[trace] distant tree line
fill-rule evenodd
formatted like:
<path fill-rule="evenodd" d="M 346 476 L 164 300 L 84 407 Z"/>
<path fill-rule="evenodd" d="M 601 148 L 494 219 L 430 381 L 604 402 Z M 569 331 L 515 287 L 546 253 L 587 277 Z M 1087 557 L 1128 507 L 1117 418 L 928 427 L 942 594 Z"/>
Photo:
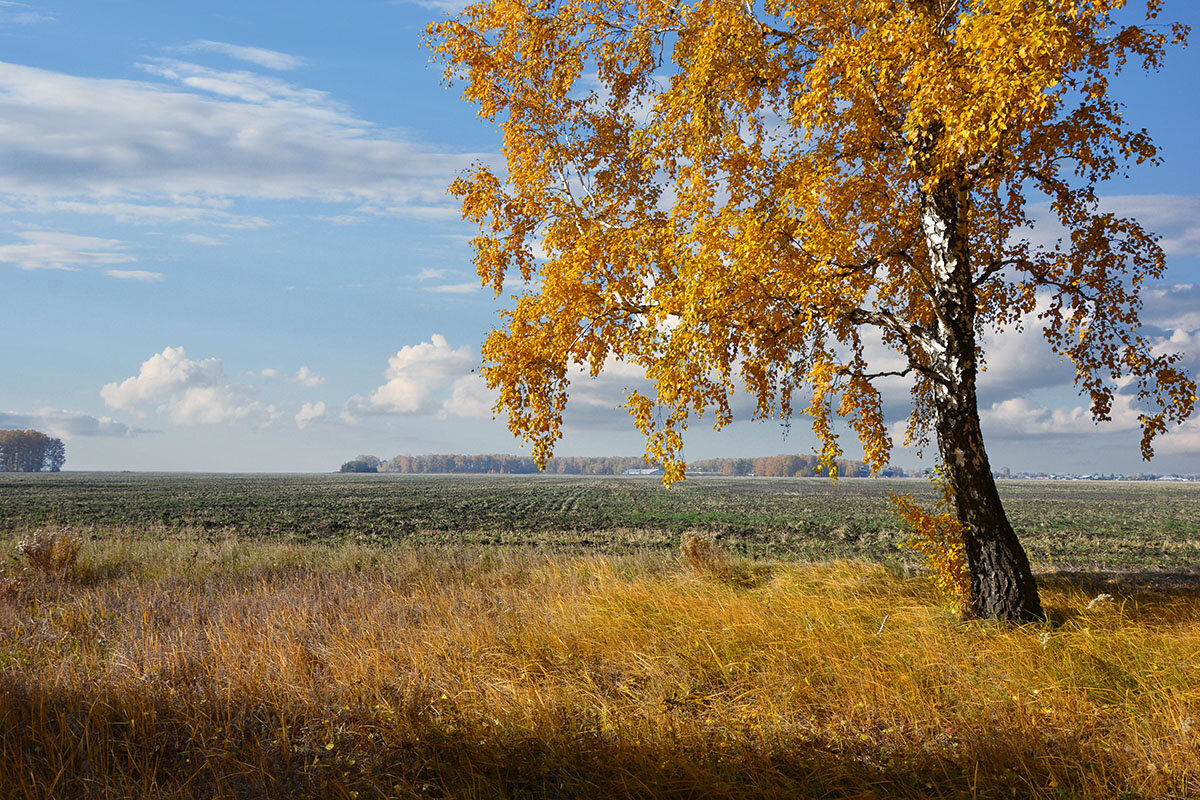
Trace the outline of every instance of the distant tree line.
<path fill-rule="evenodd" d="M 514 474 L 531 474 L 539 471 L 532 457 L 503 454 L 466 455 L 448 454 L 427 454 L 418 456 L 399 455 L 386 462 L 372 455 L 361 455 L 342 465 L 341 472 L 382 472 L 412 474 L 441 473 Z M 814 455 L 791 455 L 752 458 L 720 458 L 689 462 L 688 471 L 733 476 L 803 477 L 818 475 L 819 458 Z M 545 472 L 549 474 L 570 475 L 607 475 L 620 474 L 632 469 L 658 468 L 660 464 L 648 462 L 640 457 L 556 457 L 549 460 Z M 838 475 L 844 477 L 866 476 L 870 472 L 863 462 L 852 460 L 837 460 Z M 882 472 L 885 476 L 902 477 L 905 471 L 890 467 Z"/>
<path fill-rule="evenodd" d="M 453 454 L 426 454 L 415 456 L 401 455 L 385 462 L 375 459 L 378 471 L 409 474 L 432 473 L 523 474 L 531 474 L 539 471 L 532 457 L 501 454 L 463 455 Z M 620 474 L 630 469 L 651 468 L 658 466 L 647 462 L 641 457 L 555 457 L 548 461 L 545 472 L 549 474 L 574 475 L 605 475 Z M 359 460 L 369 461 L 372 457 L 360 456 Z"/>
<path fill-rule="evenodd" d="M 827 474 L 820 469 L 820 457 L 809 454 L 782 454 L 768 457 L 744 458 L 720 458 L 688 462 L 688 470 L 732 476 L 789 477 L 807 477 Z M 870 473 L 869 468 L 861 461 L 840 458 L 836 461 L 837 473 L 839 477 L 867 477 Z M 902 477 L 906 474 L 901 468 L 890 466 L 880 472 L 884 477 Z"/>
<path fill-rule="evenodd" d="M 59 472 L 65 462 L 65 447 L 61 439 L 52 438 L 41 432 L 31 430 L 0 430 L 0 472 L 37 472 L 45 470 L 53 472 Z"/>

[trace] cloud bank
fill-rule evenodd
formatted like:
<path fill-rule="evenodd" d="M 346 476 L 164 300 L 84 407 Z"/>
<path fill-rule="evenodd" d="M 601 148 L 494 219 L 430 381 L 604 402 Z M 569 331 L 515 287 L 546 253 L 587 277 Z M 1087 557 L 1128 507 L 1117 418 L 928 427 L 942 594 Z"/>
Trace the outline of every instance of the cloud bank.
<path fill-rule="evenodd" d="M 0 160 L 7 166 L 0 175 L 0 192 L 11 209 L 107 214 L 130 221 L 158 222 L 184 220 L 248 228 L 267 222 L 229 210 L 230 199 L 302 200 L 354 204 L 357 213 L 405 215 L 451 219 L 458 216 L 444 189 L 449 179 L 481 156 L 441 152 L 360 119 L 325 92 L 249 71 L 223 71 L 181 60 L 160 58 L 138 64 L 154 80 L 140 81 L 82 77 L 26 66 L 0 62 Z M 245 60 L 279 69 L 290 63 L 285 55 L 246 47 L 235 51 Z M 233 54 L 235 47 L 207 42 L 196 48 Z"/>
<path fill-rule="evenodd" d="M 77 270 L 81 267 L 127 264 L 137 260 L 127 252 L 128 244 L 117 240 L 48 231 L 23 231 L 15 235 L 21 243 L 0 245 L 0 263 L 13 264 L 24 270 Z"/>
<path fill-rule="evenodd" d="M 37 429 L 55 436 L 64 438 L 79 437 L 127 437 L 149 432 L 145 429 L 131 427 L 106 416 L 98 418 L 85 413 L 62 409 L 45 408 L 27 412 L 0 412 L 0 428 L 9 429 Z"/>

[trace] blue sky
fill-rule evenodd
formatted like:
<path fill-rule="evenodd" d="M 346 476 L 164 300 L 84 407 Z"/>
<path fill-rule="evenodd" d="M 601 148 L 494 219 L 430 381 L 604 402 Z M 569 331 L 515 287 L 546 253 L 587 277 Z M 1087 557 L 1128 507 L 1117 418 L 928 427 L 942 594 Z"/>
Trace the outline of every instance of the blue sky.
<path fill-rule="evenodd" d="M 422 29 L 446 7 L 439 2 L 259 3 L 40 2 L 0 4 L 0 297 L 5 298 L 5 344 L 0 350 L 0 427 L 36 427 L 65 437 L 69 469 L 325 471 L 358 453 L 521 452 L 519 444 L 491 414 L 477 378 L 478 347 L 494 318 L 494 299 L 475 284 L 466 227 L 444 187 L 473 160 L 497 158 L 497 137 L 441 78 L 421 43 Z M 1200 165 L 1194 149 L 1200 58 L 1196 48 L 1172 51 L 1161 74 L 1123 76 L 1113 85 L 1134 121 L 1149 128 L 1167 161 L 1103 188 L 1108 206 L 1136 215 L 1164 237 L 1170 265 L 1168 279 L 1150 291 L 1145 314 L 1150 333 L 1200 372 Z M 1113 423 L 1096 429 L 1082 412 L 1067 367 L 1048 354 L 1036 335 L 998 337 L 980 390 L 992 463 L 1015 469 L 1200 471 L 1200 421 L 1168 436 L 1151 466 L 1139 460 L 1131 409 L 1116 408 Z M 575 390 L 561 454 L 638 454 L 643 446 L 616 403 L 636 375 L 620 368 Z M 812 442 L 799 419 L 787 432 L 777 423 L 739 422 L 717 435 L 696 425 L 687 442 L 688 457 L 808 452 Z M 1200 27 L 1196 4 L 1174 0 L 1162 16 Z M 898 450 L 895 463 L 916 464 L 916 455 Z"/>

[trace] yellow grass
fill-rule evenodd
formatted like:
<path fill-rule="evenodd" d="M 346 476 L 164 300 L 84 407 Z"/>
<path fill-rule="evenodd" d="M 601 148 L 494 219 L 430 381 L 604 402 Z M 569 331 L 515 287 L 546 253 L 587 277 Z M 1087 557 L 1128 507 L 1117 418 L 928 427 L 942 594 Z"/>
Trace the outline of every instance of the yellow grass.
<path fill-rule="evenodd" d="M 1200 797 L 1200 595 L 1050 577 L 1043 590 L 1055 623 L 1014 629 L 987 623 L 963 624 L 939 604 L 926 577 L 861 563 L 758 565 L 733 572 L 756 580 L 724 580 L 698 556 L 568 557 L 510 551 L 392 550 L 251 543 L 235 540 L 87 541 L 70 578 L 58 581 L 23 572 L 16 555 L 4 557 L 0 581 L 0 798 L 670 797 L 675 798 L 913 797 Z M 0 551 L 15 554 L 15 537 Z"/>

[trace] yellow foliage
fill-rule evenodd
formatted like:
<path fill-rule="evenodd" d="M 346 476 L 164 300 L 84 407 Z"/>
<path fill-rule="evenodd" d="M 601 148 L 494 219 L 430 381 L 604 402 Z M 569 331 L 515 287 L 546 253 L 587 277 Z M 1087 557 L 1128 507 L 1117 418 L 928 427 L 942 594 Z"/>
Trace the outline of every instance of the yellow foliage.
<path fill-rule="evenodd" d="M 891 446 L 876 382 L 897 375 L 913 381 L 909 439 L 926 439 L 944 392 L 974 404 L 974 376 L 982 366 L 980 335 L 1018 322 L 1048 296 L 1042 319 L 1051 348 L 1072 361 L 1097 419 L 1107 419 L 1118 382 L 1130 377 L 1144 408 L 1142 453 L 1150 455 L 1152 438 L 1191 415 L 1196 385 L 1138 334 L 1141 287 L 1164 273 L 1164 255 L 1151 232 L 1099 209 L 1094 187 L 1131 163 L 1156 162 L 1158 153 L 1145 132 L 1126 124 L 1107 90 L 1109 78 L 1131 61 L 1156 70 L 1168 43 L 1185 39 L 1186 27 L 1115 25 L 1124 0 L 921 0 L 797 0 L 759 4 L 728 0 L 669 3 L 616 0 L 481 0 L 427 31 L 447 77 L 502 132 L 505 170 L 481 164 L 450 187 L 477 228 L 475 262 L 481 281 L 502 297 L 509 280 L 523 281 L 483 348 L 485 379 L 498 393 L 497 408 L 543 463 L 557 441 L 574 365 L 593 375 L 617 361 L 640 367 L 653 391 L 631 391 L 626 406 L 647 441 L 647 458 L 664 462 L 667 482 L 682 477 L 682 430 L 707 413 L 716 429 L 732 421 L 731 398 L 739 386 L 754 398 L 757 419 L 808 414 L 827 463 L 842 454 L 832 415 L 842 416 L 863 444 L 865 460 L 876 469 L 886 464 Z M 1037 245 L 1022 233 L 1034 223 L 1026 209 L 1043 201 L 1068 233 L 1057 243 Z M 897 368 L 868 363 L 867 343 L 880 340 L 900 360 Z M 1161 4 L 1150 0 L 1147 21 Z"/>
<path fill-rule="evenodd" d="M 910 528 L 910 536 L 906 543 L 924 556 L 939 591 L 959 612 L 968 607 L 970 599 L 970 575 L 966 556 L 963 527 L 953 510 L 947 485 L 940 482 L 943 494 L 935 510 L 931 512 L 921 507 L 911 495 L 889 492 L 888 497 L 896 514 Z"/>

